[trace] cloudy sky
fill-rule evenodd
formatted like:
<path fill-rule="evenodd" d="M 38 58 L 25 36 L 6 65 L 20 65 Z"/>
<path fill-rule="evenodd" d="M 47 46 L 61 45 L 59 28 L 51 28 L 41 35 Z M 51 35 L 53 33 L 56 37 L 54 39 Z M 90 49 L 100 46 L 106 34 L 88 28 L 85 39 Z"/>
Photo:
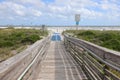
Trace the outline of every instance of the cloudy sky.
<path fill-rule="evenodd" d="M 80 25 L 120 25 L 120 0 L 0 0 L 0 25 L 14 24 L 17 25 L 22 24 L 26 25 L 30 24 L 35 25 L 39 25 L 43 24 L 50 25 L 75 25 L 74 16 L 76 14 L 81 14 L 81 18 Z"/>

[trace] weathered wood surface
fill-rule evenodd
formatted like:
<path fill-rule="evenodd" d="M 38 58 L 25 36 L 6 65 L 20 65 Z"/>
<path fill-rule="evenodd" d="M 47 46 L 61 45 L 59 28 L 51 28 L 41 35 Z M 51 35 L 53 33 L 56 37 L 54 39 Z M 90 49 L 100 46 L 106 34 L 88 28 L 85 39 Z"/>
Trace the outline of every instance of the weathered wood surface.
<path fill-rule="evenodd" d="M 86 76 L 79 65 L 77 64 L 68 52 L 67 53 L 63 45 L 63 42 L 56 41 L 58 42 L 51 42 L 49 49 L 47 51 L 46 57 L 43 59 L 41 64 L 39 76 L 34 80 L 87 80 L 87 77 Z"/>
<path fill-rule="evenodd" d="M 43 39 L 39 41 L 38 41 L 34 44 L 24 51 L 16 55 L 5 61 L 1 63 L 0 64 L 0 80 L 17 80 L 17 79 L 27 67 L 32 61 L 39 52 L 43 46 L 44 45 L 45 45 L 48 40 L 48 38 L 45 38 Z"/>
<path fill-rule="evenodd" d="M 77 62 L 77 63 L 81 65 L 83 69 L 86 73 L 86 75 L 90 78 L 88 79 L 95 80 L 110 80 L 108 79 L 116 80 L 120 80 L 120 78 L 117 76 L 120 75 L 120 53 L 115 51 L 110 50 L 96 45 L 86 41 L 79 39 L 71 37 L 67 35 L 65 35 L 64 38 L 64 42 L 67 49 L 71 54 L 73 57 Z M 117 74 L 117 75 L 115 74 L 116 72 Z"/>

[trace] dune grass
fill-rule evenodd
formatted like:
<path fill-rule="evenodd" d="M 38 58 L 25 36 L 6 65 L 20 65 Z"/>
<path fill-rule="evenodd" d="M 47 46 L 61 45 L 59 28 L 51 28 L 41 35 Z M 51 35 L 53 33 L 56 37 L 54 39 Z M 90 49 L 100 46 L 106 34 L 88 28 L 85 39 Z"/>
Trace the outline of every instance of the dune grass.
<path fill-rule="evenodd" d="M 47 34 L 47 31 L 42 32 L 44 31 L 40 30 L 30 29 L 17 29 L 11 28 L 8 28 L 4 29 L 0 29 L 0 62 L 5 60 L 14 55 L 15 55 L 15 53 L 18 53 L 26 48 L 27 48 L 27 46 L 32 44 L 38 40 L 42 39 L 41 35 L 42 36 L 47 36 L 48 32 Z M 15 52 L 14 54 L 13 51 L 15 51 Z"/>
<path fill-rule="evenodd" d="M 78 38 L 83 39 L 96 44 L 100 46 L 108 48 L 113 50 L 120 51 L 120 31 L 105 31 L 91 30 L 77 30 L 79 31 L 73 30 L 67 30 L 69 31 L 65 31 L 74 35 L 72 36 L 76 36 Z"/>

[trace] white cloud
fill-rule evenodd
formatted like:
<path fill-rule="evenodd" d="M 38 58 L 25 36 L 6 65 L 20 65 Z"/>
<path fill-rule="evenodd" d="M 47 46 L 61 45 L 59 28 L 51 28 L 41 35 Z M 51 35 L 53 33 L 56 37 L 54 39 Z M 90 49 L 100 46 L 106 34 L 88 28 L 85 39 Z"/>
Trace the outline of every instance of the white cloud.
<path fill-rule="evenodd" d="M 14 20 L 14 17 L 7 17 L 11 20 Z"/>
<path fill-rule="evenodd" d="M 106 10 L 110 10 L 111 11 L 112 10 L 117 11 L 115 10 L 120 10 L 119 6 L 120 8 L 120 6 L 114 3 L 109 2 L 108 0 L 103 0 L 105 1 L 102 1 L 100 6 L 101 6 L 102 9 Z"/>
<path fill-rule="evenodd" d="M 120 15 L 119 13 L 120 13 L 120 5 L 117 4 L 118 3 L 118 0 L 103 0 L 101 1 L 101 4 L 99 4 L 99 7 L 104 11 L 102 12 L 104 15 L 103 16 L 104 18 L 112 20 L 112 19 L 119 19 Z M 105 11 L 105 12 L 104 12 Z"/>
<path fill-rule="evenodd" d="M 45 3 L 40 0 L 6 0 L 9 1 L 20 4 L 24 5 L 24 6 L 28 5 L 34 8 L 34 7 L 38 8 L 36 7 L 45 7 Z"/>
<path fill-rule="evenodd" d="M 120 5 L 116 4 L 118 3 L 118 0 L 102 0 L 98 1 L 92 0 L 55 0 L 55 1 L 48 4 L 45 3 L 44 0 L 7 0 L 5 1 L 0 3 L 0 15 L 1 15 L 7 18 L 8 17 L 12 17 L 17 16 L 21 18 L 26 18 L 26 19 L 30 17 L 40 17 L 42 16 L 50 18 L 53 17 L 64 19 L 70 19 L 68 20 L 74 19 L 70 17 L 73 17 L 76 13 L 80 13 L 82 17 L 82 18 L 89 19 L 106 18 L 110 19 L 112 18 L 116 18 L 120 17 Z M 2 18 L 1 16 L 0 18 Z"/>
<path fill-rule="evenodd" d="M 25 13 L 22 11 L 18 10 L 14 11 L 20 16 L 25 16 Z"/>
<path fill-rule="evenodd" d="M 101 17 L 103 14 L 101 12 L 97 12 L 92 10 L 88 10 L 88 9 L 83 8 L 79 10 L 81 11 L 80 12 L 83 17 L 87 19 L 87 18 L 94 19 Z"/>
<path fill-rule="evenodd" d="M 98 11 L 90 10 L 86 8 L 91 7 L 96 7 L 97 6 L 98 8 L 98 3 L 94 2 L 90 0 L 73 0 L 75 1 L 67 0 L 63 1 L 65 0 L 56 0 L 56 2 L 49 5 L 48 6 L 49 12 L 53 13 L 52 14 L 65 16 L 71 18 L 68 16 L 72 16 L 76 14 L 77 13 L 79 13 L 83 16 L 81 17 L 87 18 L 94 19 L 102 16 L 102 13 Z"/>
<path fill-rule="evenodd" d="M 32 9 L 34 10 L 31 10 L 31 11 L 33 15 L 38 17 L 42 15 L 42 13 L 40 11 L 36 10 Z"/>
<path fill-rule="evenodd" d="M 42 12 L 41 11 L 34 8 L 29 7 L 25 7 L 24 5 L 13 2 L 7 1 L 8 2 L 4 2 L 0 3 L 0 15 L 4 16 L 6 18 L 11 19 L 9 17 L 13 16 L 12 17 L 18 16 L 21 17 L 25 17 L 34 16 L 32 17 L 36 16 L 34 17 L 38 16 L 37 17 L 41 16 Z M 1 16 L 0 18 L 2 18 Z"/>
<path fill-rule="evenodd" d="M 11 2 L 2 2 L 4 3 L 0 3 L 0 11 L 1 15 L 9 16 L 14 15 L 24 16 L 26 14 L 24 13 L 25 7 L 19 4 L 18 4 Z"/>

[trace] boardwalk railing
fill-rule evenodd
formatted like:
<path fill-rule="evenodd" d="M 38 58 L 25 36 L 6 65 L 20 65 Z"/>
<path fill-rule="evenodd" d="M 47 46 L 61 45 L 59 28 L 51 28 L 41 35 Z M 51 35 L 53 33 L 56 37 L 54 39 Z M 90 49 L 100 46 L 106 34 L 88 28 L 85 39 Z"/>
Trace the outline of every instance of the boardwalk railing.
<path fill-rule="evenodd" d="M 36 80 L 34 79 L 37 75 L 39 70 L 38 70 L 40 66 L 41 59 L 42 59 L 46 49 L 48 45 L 50 40 L 48 36 L 47 38 L 41 39 L 43 40 L 38 41 L 32 45 L 24 51 L 16 55 L 5 61 L 1 63 L 0 64 L 0 80 Z"/>
<path fill-rule="evenodd" d="M 83 69 L 86 74 L 90 80 L 120 80 L 120 53 L 115 51 L 110 50 L 96 45 L 86 41 L 79 39 L 71 37 L 70 36 L 65 34 L 64 37 L 64 43 L 66 48 L 70 53 L 72 56 L 76 61 Z"/>

